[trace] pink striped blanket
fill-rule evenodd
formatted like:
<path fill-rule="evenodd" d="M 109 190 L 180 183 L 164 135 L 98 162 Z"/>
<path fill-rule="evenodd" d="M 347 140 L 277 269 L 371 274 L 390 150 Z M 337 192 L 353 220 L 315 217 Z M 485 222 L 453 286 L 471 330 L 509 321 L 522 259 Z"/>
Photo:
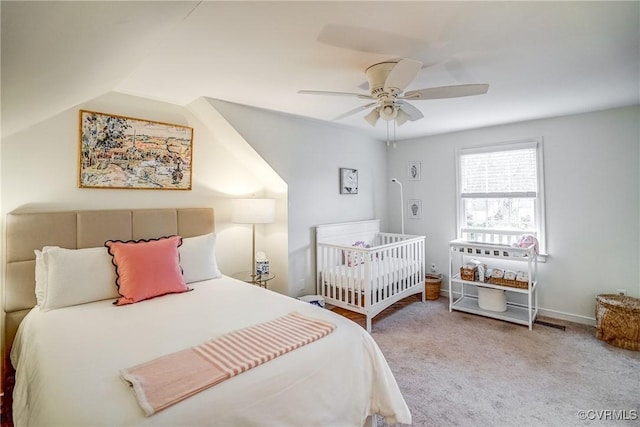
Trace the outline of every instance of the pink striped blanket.
<path fill-rule="evenodd" d="M 131 385 L 138 401 L 147 416 L 151 415 L 234 376 L 323 337 L 332 332 L 336 326 L 330 323 L 293 312 L 286 315 L 267 322 L 234 331 L 211 340 L 203 344 L 170 354 L 120 371 L 121 377 Z"/>

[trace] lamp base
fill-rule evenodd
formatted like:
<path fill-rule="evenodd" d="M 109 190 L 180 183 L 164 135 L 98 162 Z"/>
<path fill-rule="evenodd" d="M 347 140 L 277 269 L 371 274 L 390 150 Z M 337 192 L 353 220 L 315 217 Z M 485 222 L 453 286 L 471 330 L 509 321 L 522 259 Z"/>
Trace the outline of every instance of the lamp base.
<path fill-rule="evenodd" d="M 255 233 L 256 235 L 255 228 L 255 224 L 252 224 L 252 242 L 251 263 L 251 267 L 250 269 L 252 278 L 253 278 L 257 275 L 255 257 L 256 252 L 255 251 Z"/>

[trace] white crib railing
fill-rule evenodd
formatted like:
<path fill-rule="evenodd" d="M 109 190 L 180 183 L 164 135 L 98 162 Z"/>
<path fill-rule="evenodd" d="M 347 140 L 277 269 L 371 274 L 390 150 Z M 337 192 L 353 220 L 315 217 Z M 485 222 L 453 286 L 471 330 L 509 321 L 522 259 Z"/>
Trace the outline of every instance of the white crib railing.
<path fill-rule="evenodd" d="M 368 248 L 349 246 L 326 242 L 317 242 L 316 248 L 317 266 L 317 293 L 325 298 L 325 303 L 367 315 L 367 330 L 371 331 L 371 319 L 387 307 L 405 297 L 423 292 L 425 273 L 425 237 L 387 233 L 378 233 L 373 240 L 373 246 Z"/>

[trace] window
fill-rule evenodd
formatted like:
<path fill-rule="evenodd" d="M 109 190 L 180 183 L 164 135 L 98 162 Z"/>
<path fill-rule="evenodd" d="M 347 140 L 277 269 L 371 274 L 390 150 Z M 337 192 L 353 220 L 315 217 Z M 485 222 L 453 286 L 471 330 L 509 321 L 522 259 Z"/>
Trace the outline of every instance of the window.
<path fill-rule="evenodd" d="M 521 234 L 534 234 L 540 243 L 540 253 L 545 253 L 544 210 L 542 151 L 542 142 L 538 140 L 526 141 L 458 150 L 457 156 L 458 178 L 458 237 L 477 241 L 510 244 Z"/>

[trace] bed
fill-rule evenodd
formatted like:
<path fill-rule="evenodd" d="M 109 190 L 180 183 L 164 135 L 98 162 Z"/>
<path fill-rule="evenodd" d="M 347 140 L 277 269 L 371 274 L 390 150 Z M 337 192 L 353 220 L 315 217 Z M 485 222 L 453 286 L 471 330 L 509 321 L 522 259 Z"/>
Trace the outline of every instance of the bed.
<path fill-rule="evenodd" d="M 193 255 L 210 254 L 214 223 L 212 209 L 188 209 L 85 211 L 46 213 L 12 213 L 7 216 L 7 270 L 5 308 L 5 351 L 11 349 L 11 360 L 15 369 L 13 416 L 15 425 L 163 425 L 358 426 L 375 422 L 374 413 L 383 416 L 388 423 L 411 423 L 411 415 L 383 355 L 369 334 L 354 323 L 330 311 L 223 275 L 210 265 L 194 267 Z M 326 336 L 250 369 L 147 416 L 129 384 L 120 375 L 121 370 L 265 323 L 291 313 L 333 325 L 335 329 Z M 75 257 L 102 248 L 105 241 L 168 242 L 171 235 L 181 236 L 180 259 L 184 281 L 190 290 L 177 292 L 116 306 L 113 298 L 84 301 L 101 297 L 93 283 L 104 275 L 97 264 L 83 263 L 85 273 L 74 273 L 56 277 L 51 271 L 58 261 L 54 256 Z M 39 293 L 37 307 L 34 285 L 36 275 L 42 278 L 41 264 L 34 259 L 34 248 L 48 255 L 48 286 L 45 299 Z M 126 273 L 113 243 L 112 250 L 121 292 L 126 294 Z M 53 283 L 65 283 L 62 293 Z M 46 246 L 58 246 L 72 250 L 50 249 Z M 125 297 L 116 291 L 119 303 Z"/>
<path fill-rule="evenodd" d="M 344 223 L 322 225 L 316 226 L 316 250 L 317 292 L 324 298 L 325 303 L 366 315 L 366 331 L 371 331 L 372 319 L 389 306 L 402 299 L 421 292 L 424 303 L 425 254 L 425 236 L 420 236 L 386 233 L 381 233 L 379 219 Z"/>

